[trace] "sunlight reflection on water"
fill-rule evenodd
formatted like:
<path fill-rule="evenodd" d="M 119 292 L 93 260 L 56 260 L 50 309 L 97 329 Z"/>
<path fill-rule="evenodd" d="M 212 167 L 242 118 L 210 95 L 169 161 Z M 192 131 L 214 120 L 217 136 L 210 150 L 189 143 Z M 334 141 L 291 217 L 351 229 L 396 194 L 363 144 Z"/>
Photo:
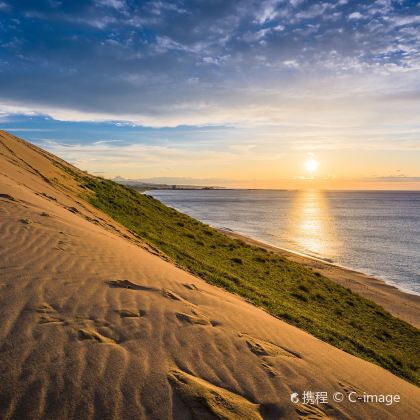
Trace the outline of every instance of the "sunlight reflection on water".
<path fill-rule="evenodd" d="M 289 234 L 302 249 L 320 256 L 329 256 L 329 258 L 334 258 L 338 256 L 341 242 L 337 236 L 334 224 L 334 220 L 330 213 L 328 199 L 323 191 L 308 190 L 297 192 L 295 196 L 288 229 Z"/>

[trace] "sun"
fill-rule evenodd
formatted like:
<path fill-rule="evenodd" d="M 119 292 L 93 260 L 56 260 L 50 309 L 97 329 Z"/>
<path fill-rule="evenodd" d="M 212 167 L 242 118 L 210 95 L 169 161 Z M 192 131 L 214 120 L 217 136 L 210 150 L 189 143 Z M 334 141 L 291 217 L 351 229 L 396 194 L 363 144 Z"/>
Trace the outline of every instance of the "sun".
<path fill-rule="evenodd" d="M 316 172 L 317 168 L 318 170 L 319 165 L 318 161 L 313 158 L 310 158 L 306 160 L 304 165 L 307 172 L 312 173 Z"/>

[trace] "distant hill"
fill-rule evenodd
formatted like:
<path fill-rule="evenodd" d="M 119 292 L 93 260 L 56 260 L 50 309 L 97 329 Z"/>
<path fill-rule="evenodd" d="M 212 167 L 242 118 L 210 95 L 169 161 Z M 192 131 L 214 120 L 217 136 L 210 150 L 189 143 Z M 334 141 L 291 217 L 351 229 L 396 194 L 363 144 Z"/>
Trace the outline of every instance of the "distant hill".
<path fill-rule="evenodd" d="M 118 183 L 132 188 L 139 191 L 154 190 L 211 190 L 224 189 L 226 188 L 215 186 L 204 186 L 181 184 L 171 184 L 157 183 L 147 182 L 139 180 L 126 179 L 122 177 L 116 177 L 112 180 Z"/>

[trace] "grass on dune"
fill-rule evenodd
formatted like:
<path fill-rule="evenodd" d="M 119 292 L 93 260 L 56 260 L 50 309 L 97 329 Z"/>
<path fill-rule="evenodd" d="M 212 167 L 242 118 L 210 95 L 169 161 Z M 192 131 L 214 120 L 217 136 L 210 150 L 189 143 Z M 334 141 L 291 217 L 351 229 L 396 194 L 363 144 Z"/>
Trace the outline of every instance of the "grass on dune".
<path fill-rule="evenodd" d="M 329 280 L 320 274 L 266 250 L 229 237 L 214 229 L 161 203 L 157 200 L 111 181 L 92 177 L 86 177 L 80 180 L 89 202 L 112 217 L 146 242 L 160 250 L 182 267 L 211 283 L 243 297 L 272 314 L 347 352 L 377 364 L 397 375 L 418 385 L 420 381 L 418 361 L 418 350 L 420 346 L 420 333 L 418 329 L 394 317 L 378 305 Z"/>

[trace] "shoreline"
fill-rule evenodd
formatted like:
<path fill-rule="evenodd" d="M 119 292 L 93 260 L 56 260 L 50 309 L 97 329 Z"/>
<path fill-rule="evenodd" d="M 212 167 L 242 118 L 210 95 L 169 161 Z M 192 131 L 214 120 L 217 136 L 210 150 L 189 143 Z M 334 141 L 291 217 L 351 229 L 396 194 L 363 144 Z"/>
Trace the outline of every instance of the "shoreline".
<path fill-rule="evenodd" d="M 363 270 L 364 269 L 358 269 L 343 265 L 326 258 L 319 257 L 290 249 L 270 244 L 247 235 L 242 234 L 231 230 L 229 230 L 230 232 L 246 238 L 251 239 L 262 244 L 262 245 L 269 246 L 279 249 L 288 253 L 329 265 L 351 272 L 358 274 L 363 275 L 368 278 L 383 282 L 387 285 L 395 288 L 399 291 L 405 294 L 412 295 L 420 297 L 420 293 L 400 286 L 395 282 L 387 279 L 378 275 L 373 274 Z M 225 232 L 222 227 L 221 231 Z"/>
<path fill-rule="evenodd" d="M 378 304 L 393 315 L 409 323 L 417 328 L 420 328 L 420 295 L 408 292 L 401 289 L 394 285 L 370 275 L 307 255 L 265 243 L 258 240 L 230 230 L 218 228 L 218 230 L 230 237 L 241 240 L 249 244 L 267 249 L 291 261 L 301 264 L 306 267 L 317 271 L 329 279 Z"/>

